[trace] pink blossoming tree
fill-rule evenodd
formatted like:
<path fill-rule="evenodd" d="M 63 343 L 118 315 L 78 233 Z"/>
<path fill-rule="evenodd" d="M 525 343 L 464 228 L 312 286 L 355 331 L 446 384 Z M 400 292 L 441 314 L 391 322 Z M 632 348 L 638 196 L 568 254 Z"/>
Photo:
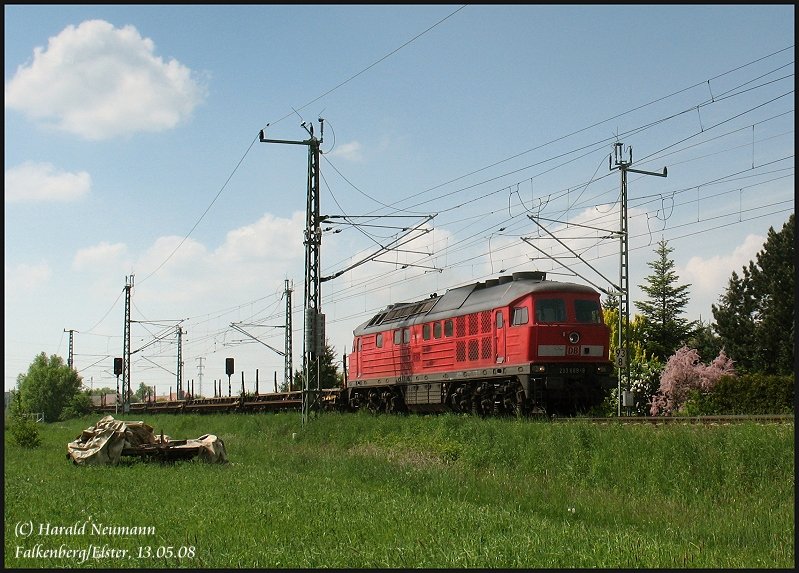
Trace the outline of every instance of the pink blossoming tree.
<path fill-rule="evenodd" d="M 684 346 L 669 358 L 661 376 L 658 392 L 652 397 L 650 413 L 654 416 L 661 415 L 670 415 L 680 411 L 692 390 L 698 390 L 703 393 L 711 392 L 715 385 L 722 376 L 736 374 L 731 360 L 722 349 L 718 356 L 708 365 L 701 363 L 698 351 Z"/>

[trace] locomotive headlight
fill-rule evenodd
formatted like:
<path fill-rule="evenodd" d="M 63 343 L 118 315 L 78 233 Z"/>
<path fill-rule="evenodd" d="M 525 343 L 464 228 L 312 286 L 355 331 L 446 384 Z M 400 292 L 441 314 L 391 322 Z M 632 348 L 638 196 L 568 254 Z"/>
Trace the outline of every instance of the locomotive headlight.
<path fill-rule="evenodd" d="M 546 366 L 544 365 L 532 365 L 531 370 L 532 372 L 537 373 L 542 373 L 546 372 Z"/>
<path fill-rule="evenodd" d="M 570 343 L 575 344 L 579 343 L 580 337 L 579 333 L 575 331 L 570 333 L 568 338 Z"/>

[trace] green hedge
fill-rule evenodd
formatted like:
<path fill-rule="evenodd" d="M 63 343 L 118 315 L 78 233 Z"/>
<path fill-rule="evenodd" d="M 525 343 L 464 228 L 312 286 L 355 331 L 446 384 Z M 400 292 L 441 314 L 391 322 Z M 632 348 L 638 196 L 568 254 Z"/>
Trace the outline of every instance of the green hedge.
<path fill-rule="evenodd" d="M 722 415 L 743 414 L 748 415 L 771 414 L 793 414 L 795 409 L 795 377 L 791 375 L 746 374 L 737 377 L 727 376 L 721 378 L 709 393 L 703 393 L 697 390 L 692 391 L 685 406 L 685 414 L 690 415 Z"/>

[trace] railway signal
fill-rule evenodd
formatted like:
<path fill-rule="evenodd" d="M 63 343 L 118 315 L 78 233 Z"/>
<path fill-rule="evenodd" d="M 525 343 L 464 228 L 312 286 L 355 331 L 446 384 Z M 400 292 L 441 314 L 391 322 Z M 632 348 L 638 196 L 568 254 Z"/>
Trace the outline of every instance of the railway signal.
<path fill-rule="evenodd" d="M 229 357 L 230 358 L 226 358 L 225 364 L 226 368 L 226 373 L 228 377 L 229 383 L 229 396 L 231 392 L 231 377 L 234 372 L 234 359 Z M 221 396 L 221 391 L 220 394 Z"/>
<path fill-rule="evenodd" d="M 119 357 L 114 358 L 114 373 L 116 377 L 117 388 L 116 399 L 116 404 L 115 413 L 118 413 L 118 409 L 120 401 L 119 390 L 119 377 L 123 372 L 123 358 Z"/>

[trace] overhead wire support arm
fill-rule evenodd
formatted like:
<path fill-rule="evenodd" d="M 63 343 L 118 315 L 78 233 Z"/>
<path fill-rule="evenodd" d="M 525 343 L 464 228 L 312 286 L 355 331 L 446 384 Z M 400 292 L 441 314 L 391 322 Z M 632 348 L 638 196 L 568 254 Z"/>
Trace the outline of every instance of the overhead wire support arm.
<path fill-rule="evenodd" d="M 553 239 L 566 249 L 579 260 L 585 264 L 619 292 L 621 290 L 619 285 L 615 285 L 611 280 L 606 277 L 598 270 L 584 259 L 577 253 L 537 221 L 536 218 L 527 216 L 543 230 Z M 559 262 L 558 260 L 552 257 L 530 242 L 529 238 L 522 236 L 522 240 L 529 244 L 553 260 Z M 576 273 L 573 269 L 568 269 L 570 270 L 606 294 L 611 295 L 609 291 L 598 286 L 584 277 Z"/>
<path fill-rule="evenodd" d="M 265 136 L 264 130 L 260 130 L 259 135 L 259 141 L 265 143 L 295 144 L 298 145 L 310 145 L 312 140 L 304 140 L 300 141 L 290 140 L 266 139 Z"/>
<path fill-rule="evenodd" d="M 618 236 L 619 232 L 614 230 L 609 230 L 592 226 L 570 222 L 566 225 L 577 227 L 609 233 L 607 237 L 602 238 L 610 238 Z M 557 223 L 561 223 L 562 221 L 555 220 L 529 214 L 526 216 L 538 224 L 537 220 L 552 222 Z"/>
<path fill-rule="evenodd" d="M 285 353 L 267 344 L 238 326 L 237 324 L 231 322 L 230 326 L 255 341 L 265 346 L 276 353 L 281 356 L 285 356 Z"/>
<path fill-rule="evenodd" d="M 387 264 L 397 265 L 399 264 L 401 269 L 404 269 L 408 267 L 420 268 L 435 271 L 440 273 L 443 272 L 443 269 L 436 267 L 427 266 L 410 263 L 397 263 L 396 261 L 386 261 L 378 259 L 372 259 L 372 262 L 386 263 Z"/>
<path fill-rule="evenodd" d="M 374 260 L 380 255 L 390 251 L 395 250 L 399 247 L 419 237 L 418 236 L 407 239 L 409 235 L 434 218 L 436 214 L 425 216 L 424 220 L 409 228 L 402 229 L 408 231 L 403 235 L 395 239 L 386 246 L 381 245 L 381 248 L 375 252 L 367 256 L 346 268 L 326 277 L 320 277 L 322 282 L 328 281 L 334 279 L 355 268 L 361 265 Z M 433 229 L 421 229 L 422 236 Z"/>
<path fill-rule="evenodd" d="M 577 272 L 572 268 L 566 266 L 557 258 L 549 254 L 531 242 L 529 238 L 523 237 L 520 239 L 527 243 L 541 253 L 546 257 L 560 265 L 588 283 L 607 295 L 610 296 L 617 294 L 596 284 L 587 278 Z M 611 282 L 611 286 L 616 287 Z"/>
<path fill-rule="evenodd" d="M 141 351 L 173 334 L 174 330 L 172 329 L 179 329 L 181 324 L 186 319 L 181 319 L 176 326 L 170 328 L 169 330 L 158 336 L 155 336 L 154 338 L 137 349 L 129 352 L 131 354 L 135 354 Z M 135 321 L 131 320 L 130 322 L 135 323 L 142 322 L 140 321 Z"/>

